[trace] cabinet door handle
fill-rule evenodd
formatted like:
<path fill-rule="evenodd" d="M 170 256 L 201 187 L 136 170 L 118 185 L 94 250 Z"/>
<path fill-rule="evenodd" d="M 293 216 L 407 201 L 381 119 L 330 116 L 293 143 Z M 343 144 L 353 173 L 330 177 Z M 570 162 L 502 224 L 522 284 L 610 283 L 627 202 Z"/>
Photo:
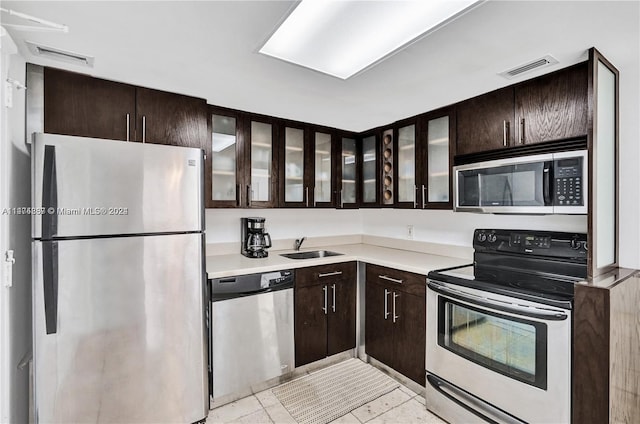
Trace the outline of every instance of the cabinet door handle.
<path fill-rule="evenodd" d="M 240 191 L 241 189 L 240 184 L 236 184 L 236 206 L 239 207 L 240 207 L 241 203 L 241 199 Z"/>
<path fill-rule="evenodd" d="M 385 288 L 384 291 L 384 319 L 387 320 L 389 315 L 388 308 L 388 295 L 392 293 L 391 292 Z"/>
<path fill-rule="evenodd" d="M 306 200 L 305 201 L 307 209 L 309 206 L 309 188 L 307 185 L 305 188 L 305 196 Z"/>
<path fill-rule="evenodd" d="M 520 123 L 520 144 L 522 144 L 526 142 L 525 137 L 525 118 L 521 118 Z"/>
<path fill-rule="evenodd" d="M 503 122 L 503 146 L 506 147 L 507 145 L 507 122 L 505 119 Z"/>
<path fill-rule="evenodd" d="M 146 141 L 146 116 L 143 115 L 142 118 L 142 142 L 145 143 Z"/>
<path fill-rule="evenodd" d="M 399 317 L 400 316 L 396 315 L 396 298 L 400 297 L 398 296 L 400 295 L 395 292 L 393 292 L 392 310 L 393 314 L 393 322 L 394 324 Z"/>
<path fill-rule="evenodd" d="M 332 310 L 335 314 L 336 310 L 336 284 L 332 284 Z"/>
<path fill-rule="evenodd" d="M 340 271 L 333 271 L 335 272 L 322 273 L 318 274 L 318 277 L 321 278 L 331 276 L 341 275 L 344 272 Z"/>
<path fill-rule="evenodd" d="M 379 278 L 384 280 L 399 284 L 403 284 L 403 280 L 399 279 L 395 279 L 391 277 L 384 275 L 379 275 Z"/>
<path fill-rule="evenodd" d="M 327 289 L 327 285 L 323 286 L 324 298 L 324 305 L 322 309 L 324 312 L 326 316 L 327 313 L 327 302 L 328 304 L 327 294 L 328 290 Z"/>
<path fill-rule="evenodd" d="M 421 190 L 422 192 L 422 209 L 425 209 L 426 207 L 426 187 L 423 183 Z"/>
<path fill-rule="evenodd" d="M 251 207 L 252 197 L 252 191 L 251 184 L 250 184 L 248 185 L 247 186 L 247 207 Z"/>
<path fill-rule="evenodd" d="M 130 141 L 130 115 L 128 112 L 126 115 L 126 140 L 127 142 Z"/>
<path fill-rule="evenodd" d="M 417 209 L 418 205 L 418 188 L 415 184 L 414 186 L 414 206 L 413 204 L 414 209 Z"/>

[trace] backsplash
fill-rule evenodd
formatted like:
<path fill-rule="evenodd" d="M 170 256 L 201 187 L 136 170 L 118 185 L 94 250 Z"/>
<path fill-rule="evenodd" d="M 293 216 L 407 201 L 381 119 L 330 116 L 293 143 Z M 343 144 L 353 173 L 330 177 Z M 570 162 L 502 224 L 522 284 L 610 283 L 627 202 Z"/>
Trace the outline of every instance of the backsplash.
<path fill-rule="evenodd" d="M 338 210 L 332 209 L 276 209 L 207 209 L 205 214 L 206 220 L 206 244 L 240 242 L 240 217 L 261 216 L 266 218 L 266 230 L 270 233 L 273 240 L 319 237 L 353 235 L 358 234 L 407 240 L 407 225 L 413 225 L 413 240 L 426 242 L 464 246 L 471 246 L 473 229 L 481 228 L 525 229 L 576 232 L 587 232 L 587 216 L 554 215 L 534 216 L 526 215 L 502 215 L 463 213 L 439 210 L 365 209 Z"/>
<path fill-rule="evenodd" d="M 419 210 L 361 209 L 363 234 L 373 236 L 407 239 L 407 225 L 413 225 L 413 240 L 464 246 L 472 246 L 472 232 L 477 228 L 523 229 L 587 233 L 587 215 L 501 215 L 468 213 L 460 212 L 456 213 L 446 210 Z"/>
<path fill-rule="evenodd" d="M 360 211 L 355 209 L 347 210 L 323 209 L 206 209 L 205 213 L 206 233 L 206 244 L 219 243 L 240 242 L 240 217 L 258 216 L 266 218 L 265 227 L 273 240 L 294 239 L 304 236 L 308 238 L 313 237 L 337 236 L 358 234 L 362 234 L 362 221 Z"/>

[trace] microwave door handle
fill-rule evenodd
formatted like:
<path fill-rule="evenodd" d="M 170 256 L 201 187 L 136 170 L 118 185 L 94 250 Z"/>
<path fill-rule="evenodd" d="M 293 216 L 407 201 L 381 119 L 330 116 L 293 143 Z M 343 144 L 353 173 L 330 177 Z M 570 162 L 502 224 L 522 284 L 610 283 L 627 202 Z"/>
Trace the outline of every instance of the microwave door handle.
<path fill-rule="evenodd" d="M 552 206 L 551 187 L 551 182 L 553 171 L 553 161 L 545 161 L 543 169 L 543 192 L 544 202 L 545 206 Z"/>

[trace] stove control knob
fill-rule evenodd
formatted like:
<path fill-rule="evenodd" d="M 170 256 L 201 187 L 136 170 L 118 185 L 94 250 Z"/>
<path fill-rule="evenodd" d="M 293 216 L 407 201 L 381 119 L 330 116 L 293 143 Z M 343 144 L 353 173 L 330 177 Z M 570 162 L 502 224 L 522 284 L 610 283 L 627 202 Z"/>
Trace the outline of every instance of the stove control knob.
<path fill-rule="evenodd" d="M 488 242 L 493 243 L 497 241 L 497 237 L 495 233 L 490 233 L 487 237 Z"/>
<path fill-rule="evenodd" d="M 481 242 L 485 242 L 487 238 L 486 234 L 483 232 L 479 232 L 477 236 L 477 241 L 483 243 Z"/>
<path fill-rule="evenodd" d="M 572 239 L 570 244 L 572 248 L 576 250 L 580 249 L 581 245 L 580 241 L 577 239 Z"/>

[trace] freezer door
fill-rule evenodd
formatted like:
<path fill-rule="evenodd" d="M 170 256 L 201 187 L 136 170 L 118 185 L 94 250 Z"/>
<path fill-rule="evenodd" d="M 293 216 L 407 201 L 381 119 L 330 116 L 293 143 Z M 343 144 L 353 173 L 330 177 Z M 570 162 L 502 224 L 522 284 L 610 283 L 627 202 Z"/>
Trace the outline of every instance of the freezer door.
<path fill-rule="evenodd" d="M 45 239 L 60 237 L 202 231 L 202 206 L 203 152 L 199 149 L 46 134 L 36 134 L 32 150 L 32 174 L 33 237 Z"/>
<path fill-rule="evenodd" d="M 33 298 L 35 415 L 37 423 L 193 423 L 205 418 L 208 411 L 204 302 L 204 278 L 201 234 L 173 235 L 33 242 Z"/>

